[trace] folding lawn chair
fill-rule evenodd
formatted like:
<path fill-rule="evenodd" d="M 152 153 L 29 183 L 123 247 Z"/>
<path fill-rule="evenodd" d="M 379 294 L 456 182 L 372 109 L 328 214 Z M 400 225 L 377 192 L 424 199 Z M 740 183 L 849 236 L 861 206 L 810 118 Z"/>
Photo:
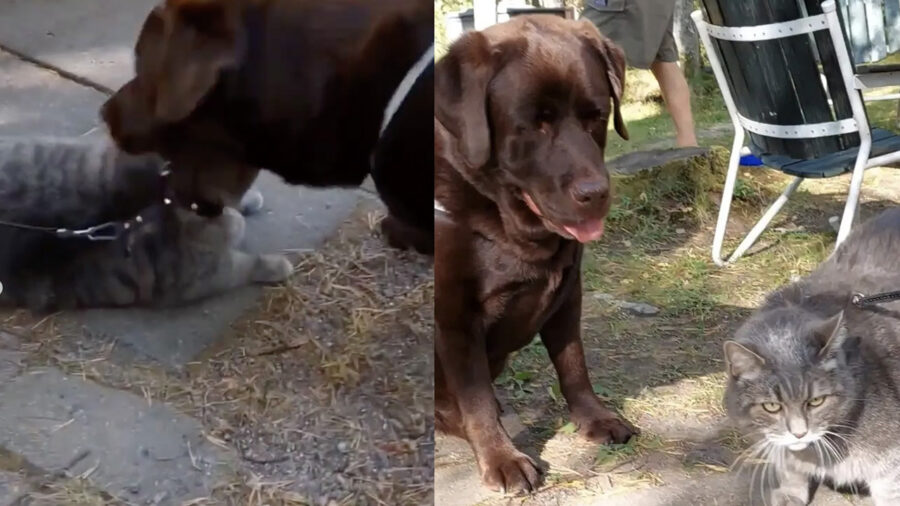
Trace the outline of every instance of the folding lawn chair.
<path fill-rule="evenodd" d="M 861 90 L 900 84 L 900 68 L 863 67 L 865 63 L 871 63 L 900 48 L 900 0 L 884 0 L 880 5 L 866 0 L 842 0 L 840 15 L 833 0 L 820 4 L 814 0 L 702 0 L 707 16 L 699 10 L 692 14 L 734 126 L 735 134 L 712 247 L 713 260 L 719 265 L 730 263 L 742 256 L 755 242 L 804 179 L 834 177 L 851 171 L 851 182 L 837 238 L 837 246 L 848 236 L 855 216 L 864 169 L 900 161 L 900 137 L 889 131 L 870 128 Z M 795 177 L 726 260 L 722 259 L 722 250 L 745 134 L 749 137 L 749 148 L 765 165 Z M 842 14 L 849 29 L 853 58 L 849 55 L 840 18 Z"/>

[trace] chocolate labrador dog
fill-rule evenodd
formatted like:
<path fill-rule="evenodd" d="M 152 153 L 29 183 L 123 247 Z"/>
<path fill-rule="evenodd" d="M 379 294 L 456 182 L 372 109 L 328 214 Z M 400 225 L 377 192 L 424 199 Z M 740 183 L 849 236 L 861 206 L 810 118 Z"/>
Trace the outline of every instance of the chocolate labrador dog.
<path fill-rule="evenodd" d="M 623 443 L 634 434 L 634 429 L 603 404 L 593 391 L 586 367 L 580 332 L 582 290 L 580 268 L 583 243 L 600 238 L 610 203 L 610 181 L 603 161 L 609 115 L 613 115 L 616 132 L 628 139 L 619 109 L 625 69 L 624 53 L 589 24 L 542 15 L 522 16 L 479 32 L 470 32 L 455 42 L 436 68 L 435 153 L 436 413 L 437 429 L 470 441 L 485 485 L 508 492 L 533 491 L 541 474 L 533 459 L 516 449 L 499 421 L 499 408 L 492 386 L 510 353 L 525 346 L 539 333 L 558 374 L 561 388 L 579 432 L 592 441 Z"/>
<path fill-rule="evenodd" d="M 257 167 L 264 167 L 282 176 L 288 183 L 316 186 L 358 186 L 370 172 L 391 214 L 382 226 L 392 245 L 427 251 L 433 250 L 432 175 L 427 169 L 432 147 L 427 140 L 427 114 L 433 106 L 433 7 L 429 0 L 167 0 L 151 11 L 143 26 L 135 47 L 136 75 L 103 106 L 102 115 L 118 145 L 130 153 L 158 152 L 181 168 L 189 167 L 200 202 L 214 214 L 230 196 L 242 193 L 255 178 Z M 209 158 L 218 162 L 204 167 L 196 162 Z"/>

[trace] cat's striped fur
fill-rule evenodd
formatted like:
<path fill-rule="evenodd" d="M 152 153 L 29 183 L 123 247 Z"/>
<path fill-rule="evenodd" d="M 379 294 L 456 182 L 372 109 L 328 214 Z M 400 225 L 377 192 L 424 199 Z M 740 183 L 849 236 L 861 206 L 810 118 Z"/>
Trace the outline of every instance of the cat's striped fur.
<path fill-rule="evenodd" d="M 93 242 L 82 239 L 60 239 L 51 234 L 0 225 L 0 280 L 4 287 L 0 303 L 20 305 L 43 311 L 61 308 L 182 304 L 254 282 L 280 282 L 290 274 L 291 265 L 282 255 L 253 255 L 235 249 L 244 234 L 244 218 L 231 208 L 216 218 L 203 218 L 177 205 L 163 205 L 160 175 L 164 162 L 156 156 L 131 156 L 120 151 L 107 138 L 0 138 L 0 220 L 49 227 L 82 228 L 109 221 L 126 220 L 140 214 L 144 223 L 119 240 L 108 242 Z"/>

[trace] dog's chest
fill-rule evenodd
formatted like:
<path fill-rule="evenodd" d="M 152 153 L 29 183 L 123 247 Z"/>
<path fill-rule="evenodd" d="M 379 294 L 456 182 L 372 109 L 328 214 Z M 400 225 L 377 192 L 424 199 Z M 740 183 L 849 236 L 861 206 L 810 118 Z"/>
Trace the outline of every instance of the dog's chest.
<path fill-rule="evenodd" d="M 563 301 L 572 295 L 572 291 L 578 289 L 577 277 L 580 258 L 570 257 L 554 268 L 544 269 L 524 269 L 524 273 L 531 275 L 508 281 L 503 288 L 497 291 L 488 303 L 491 307 L 488 312 L 496 315 L 489 324 L 487 336 L 488 355 L 499 356 L 505 355 L 526 345 L 537 335 L 546 321 L 559 307 Z"/>

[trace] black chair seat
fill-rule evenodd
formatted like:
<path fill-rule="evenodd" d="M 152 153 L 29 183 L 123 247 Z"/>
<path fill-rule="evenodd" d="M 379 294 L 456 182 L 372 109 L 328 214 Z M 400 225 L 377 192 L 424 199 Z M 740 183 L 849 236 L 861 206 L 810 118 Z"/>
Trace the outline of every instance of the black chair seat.
<path fill-rule="evenodd" d="M 875 63 L 871 64 L 861 64 L 856 66 L 856 74 L 871 74 L 891 72 L 895 72 L 900 71 L 900 63 L 892 63 L 880 64 Z"/>
<path fill-rule="evenodd" d="M 780 155 L 766 153 L 761 149 L 751 142 L 750 149 L 753 154 L 762 160 L 764 165 L 790 175 L 808 178 L 825 178 L 837 176 L 852 171 L 858 152 L 858 147 L 847 149 L 829 154 L 815 159 L 803 160 Z M 879 156 L 900 150 L 900 136 L 892 132 L 881 129 L 872 129 L 872 135 L 873 143 L 870 158 Z"/>

